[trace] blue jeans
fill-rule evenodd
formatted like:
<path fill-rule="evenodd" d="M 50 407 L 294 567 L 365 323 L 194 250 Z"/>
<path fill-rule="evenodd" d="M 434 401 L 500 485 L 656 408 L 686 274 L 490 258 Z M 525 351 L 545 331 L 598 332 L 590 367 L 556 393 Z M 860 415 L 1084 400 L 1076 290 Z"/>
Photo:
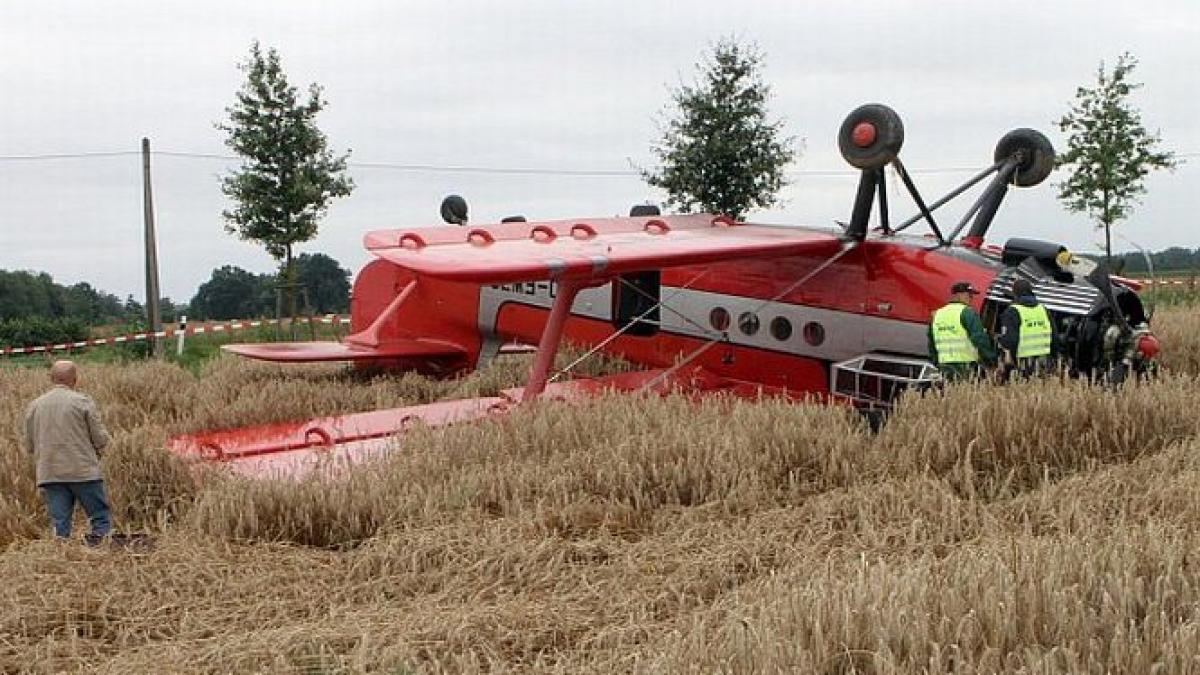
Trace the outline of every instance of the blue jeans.
<path fill-rule="evenodd" d="M 72 520 L 76 502 L 81 505 L 89 518 L 91 529 L 89 539 L 98 539 L 108 535 L 112 528 L 109 504 L 102 479 L 83 482 L 53 482 L 40 485 L 44 499 L 57 536 L 63 538 L 71 536 Z"/>

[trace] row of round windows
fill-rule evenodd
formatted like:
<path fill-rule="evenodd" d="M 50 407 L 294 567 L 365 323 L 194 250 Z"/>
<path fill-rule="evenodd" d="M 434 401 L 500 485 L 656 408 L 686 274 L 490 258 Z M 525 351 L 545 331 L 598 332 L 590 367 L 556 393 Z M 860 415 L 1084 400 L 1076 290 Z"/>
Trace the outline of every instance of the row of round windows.
<path fill-rule="evenodd" d="M 805 342 L 812 346 L 820 346 L 825 340 L 825 329 L 819 322 L 811 321 L 804 324 L 801 332 Z M 769 323 L 769 329 L 772 336 L 779 341 L 787 341 L 793 335 L 793 329 L 791 321 L 785 317 L 777 316 Z M 758 333 L 761 326 L 759 316 L 752 312 L 744 312 L 738 316 L 737 323 L 739 331 L 747 336 L 752 336 Z M 715 330 L 723 332 L 727 331 L 731 325 L 732 317 L 728 310 L 722 307 L 714 307 L 709 314 L 709 323 Z"/>

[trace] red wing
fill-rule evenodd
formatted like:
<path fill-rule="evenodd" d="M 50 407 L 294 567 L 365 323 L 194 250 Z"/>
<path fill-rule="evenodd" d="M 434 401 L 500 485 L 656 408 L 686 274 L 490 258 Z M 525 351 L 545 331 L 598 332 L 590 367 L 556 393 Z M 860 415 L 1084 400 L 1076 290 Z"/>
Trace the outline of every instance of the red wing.
<path fill-rule="evenodd" d="M 594 278 L 623 273 L 752 257 L 783 257 L 802 253 L 837 252 L 841 242 L 834 234 L 798 228 L 741 224 L 708 215 L 598 219 L 541 223 L 508 223 L 479 228 L 441 227 L 410 230 L 381 230 L 366 234 L 364 244 L 373 254 L 417 273 L 449 280 L 487 284 L 571 277 Z"/>
<path fill-rule="evenodd" d="M 420 339 L 397 340 L 378 347 L 365 347 L 346 343 L 324 342 L 270 343 L 238 344 L 224 345 L 223 350 L 258 360 L 284 362 L 349 361 L 413 358 L 456 358 L 466 356 L 466 351 L 458 346 L 444 341 Z"/>

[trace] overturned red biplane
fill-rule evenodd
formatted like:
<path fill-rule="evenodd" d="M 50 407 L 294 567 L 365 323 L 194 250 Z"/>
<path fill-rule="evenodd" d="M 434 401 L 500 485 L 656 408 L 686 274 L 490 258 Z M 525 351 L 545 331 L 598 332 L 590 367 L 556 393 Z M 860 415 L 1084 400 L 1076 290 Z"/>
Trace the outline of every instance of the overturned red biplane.
<path fill-rule="evenodd" d="M 935 202 L 926 204 L 898 156 L 904 136 L 901 120 L 889 107 L 870 103 L 847 116 L 837 137 L 842 156 L 861 173 L 849 224 L 830 229 L 745 223 L 714 215 L 660 215 L 651 207 L 635 207 L 630 217 L 374 231 L 365 235 L 365 247 L 378 258 L 361 269 L 353 285 L 352 334 L 342 343 L 228 345 L 227 350 L 251 358 L 282 362 L 351 361 L 391 370 L 443 375 L 479 369 L 513 341 L 538 345 L 527 386 L 495 397 L 445 402 L 246 429 L 209 432 L 172 439 L 174 452 L 227 464 L 235 471 L 253 475 L 302 474 L 318 466 L 355 461 L 390 450 L 393 436 L 415 423 L 439 425 L 487 417 L 543 395 L 576 400 L 606 390 L 724 392 L 742 396 L 774 395 L 836 399 L 864 407 L 885 407 L 906 388 L 926 386 L 939 376 L 927 357 L 927 321 L 959 279 L 988 290 L 975 301 L 987 327 L 994 330 L 1016 278 L 1028 279 L 1055 321 L 1070 368 L 1077 373 L 1119 378 L 1148 367 L 1157 347 L 1135 287 L 1050 242 L 1013 238 L 1000 247 L 984 245 L 984 237 L 1010 185 L 1033 186 L 1053 170 L 1054 152 L 1047 138 L 1023 128 L 1004 135 L 995 149 L 994 164 Z M 646 370 L 601 378 L 553 382 L 552 363 L 563 340 L 644 366 Z M 891 165 L 919 213 L 896 225 L 889 218 L 884 170 Z M 990 182 L 951 230 L 942 230 L 933 211 L 991 176 Z M 464 224 L 466 205 L 456 198 L 443 205 L 446 220 Z M 928 236 L 901 234 L 920 220 L 929 226 Z M 869 226 L 876 202 L 880 207 L 875 228 Z"/>

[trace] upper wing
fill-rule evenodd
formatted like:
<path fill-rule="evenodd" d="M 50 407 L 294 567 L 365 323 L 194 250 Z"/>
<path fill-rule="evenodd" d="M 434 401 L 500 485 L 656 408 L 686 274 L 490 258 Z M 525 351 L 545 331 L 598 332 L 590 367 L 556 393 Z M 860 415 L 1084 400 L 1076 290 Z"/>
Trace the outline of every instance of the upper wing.
<path fill-rule="evenodd" d="M 533 223 L 508 223 L 479 228 L 441 227 L 406 230 L 378 230 L 364 236 L 365 247 L 375 255 L 422 275 L 457 281 L 487 284 L 571 277 L 594 278 L 630 272 L 754 257 L 782 257 L 804 253 L 837 252 L 842 242 L 832 233 L 798 228 L 742 224 L 709 215 L 614 218 Z"/>

